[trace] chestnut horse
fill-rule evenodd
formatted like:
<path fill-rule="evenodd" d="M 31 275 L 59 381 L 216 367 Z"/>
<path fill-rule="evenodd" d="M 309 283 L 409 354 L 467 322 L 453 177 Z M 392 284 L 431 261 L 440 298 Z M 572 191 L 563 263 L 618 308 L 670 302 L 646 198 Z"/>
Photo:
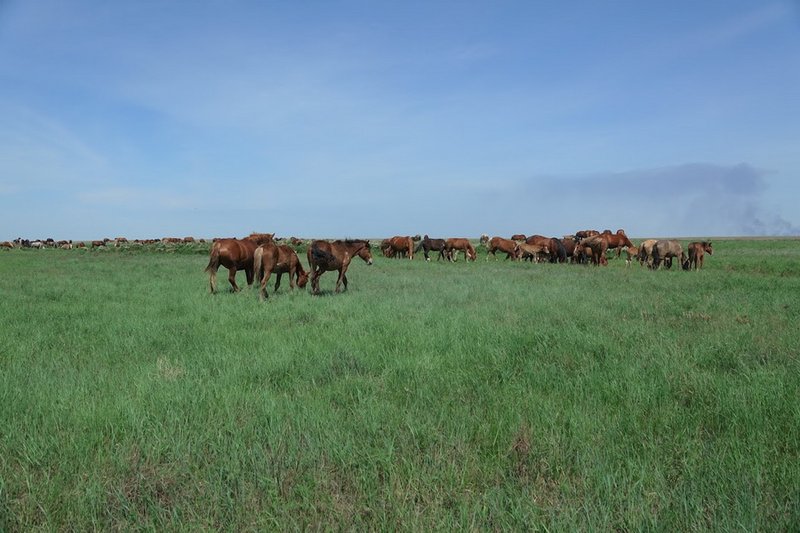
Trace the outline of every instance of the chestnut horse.
<path fill-rule="evenodd" d="M 496 252 L 499 251 L 506 254 L 506 259 L 518 259 L 519 253 L 518 243 L 515 241 L 496 236 L 490 239 L 487 244 L 488 253 L 486 259 L 488 262 L 490 253 L 497 261 Z"/>
<path fill-rule="evenodd" d="M 414 252 L 419 252 L 422 248 L 426 262 L 431 260 L 428 255 L 431 250 L 440 252 L 437 261 L 446 257 L 445 253 L 446 251 L 446 241 L 443 239 L 430 239 L 427 234 L 422 239 Z"/>
<path fill-rule="evenodd" d="M 343 282 L 345 291 L 348 284 L 346 273 L 351 261 L 354 256 L 359 256 L 370 266 L 373 262 L 369 240 L 337 240 L 332 243 L 317 240 L 312 242 L 307 251 L 307 255 L 310 267 L 312 294 L 319 294 L 319 279 L 323 272 L 337 270 L 339 274 L 335 288 L 336 293 L 340 292 L 340 287 Z"/>
<path fill-rule="evenodd" d="M 384 253 L 387 257 L 401 257 L 404 253 L 411 260 L 413 260 L 414 244 L 412 237 L 408 236 L 396 236 L 382 241 L 381 246 Z"/>
<path fill-rule="evenodd" d="M 455 262 L 459 251 L 464 251 L 465 260 L 475 261 L 477 257 L 476 251 L 467 238 L 450 238 L 446 240 L 445 247 L 447 256 L 450 261 Z"/>
<path fill-rule="evenodd" d="M 623 248 L 632 247 L 633 243 L 628 238 L 623 229 L 619 229 L 615 234 L 611 234 L 610 230 L 606 230 L 598 236 L 607 241 L 607 249 L 617 249 L 617 258 L 621 255 Z"/>
<path fill-rule="evenodd" d="M 254 278 L 260 281 L 260 298 L 263 300 L 268 297 L 266 286 L 272 272 L 277 275 L 274 291 L 277 292 L 280 285 L 282 274 L 289 273 L 290 288 L 294 289 L 296 279 L 297 284 L 301 289 L 307 284 L 308 276 L 294 250 L 286 244 L 278 246 L 273 243 L 266 243 L 255 249 L 254 256 Z"/>
<path fill-rule="evenodd" d="M 237 270 L 244 270 L 248 286 L 252 285 L 254 278 L 254 252 L 258 246 L 272 241 L 274 234 L 259 234 L 255 236 L 250 236 L 243 239 L 220 239 L 214 242 L 210 253 L 209 262 L 205 270 L 209 275 L 210 290 L 212 294 L 216 293 L 217 285 L 216 279 L 218 267 L 223 266 L 229 270 L 228 278 L 234 292 L 238 292 L 240 289 L 235 280 Z"/>
<path fill-rule="evenodd" d="M 695 270 L 702 268 L 704 260 L 704 253 L 708 253 L 709 255 L 713 255 L 712 243 L 709 241 L 696 242 L 689 243 L 688 248 L 688 260 L 683 267 L 687 270 L 694 268 Z"/>

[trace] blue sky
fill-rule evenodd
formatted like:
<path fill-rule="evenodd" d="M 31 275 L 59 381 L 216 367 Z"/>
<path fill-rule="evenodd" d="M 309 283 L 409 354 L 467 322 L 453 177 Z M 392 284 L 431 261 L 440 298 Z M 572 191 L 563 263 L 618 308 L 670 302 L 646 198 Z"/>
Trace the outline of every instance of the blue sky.
<path fill-rule="evenodd" d="M 350 237 L 424 233 L 439 237 L 526 234 L 560 235 L 582 229 L 622 228 L 637 236 L 799 235 L 800 225 L 800 6 L 788 1 L 551 2 L 455 1 L 162 2 L 0 0 L 0 240 L 18 237 L 91 239 L 105 237 L 240 236 L 256 230 L 308 237 Z"/>

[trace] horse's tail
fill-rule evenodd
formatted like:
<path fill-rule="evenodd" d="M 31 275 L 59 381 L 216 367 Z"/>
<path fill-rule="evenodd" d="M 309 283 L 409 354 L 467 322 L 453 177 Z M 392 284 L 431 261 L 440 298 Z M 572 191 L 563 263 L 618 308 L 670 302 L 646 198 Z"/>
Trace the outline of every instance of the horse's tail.
<path fill-rule="evenodd" d="M 219 247 L 218 243 L 214 243 L 210 254 L 208 266 L 205 268 L 205 272 L 216 272 L 219 266 Z"/>
<path fill-rule="evenodd" d="M 209 287 L 212 294 L 216 293 L 217 284 L 216 283 L 216 278 L 217 270 L 220 264 L 219 257 L 219 244 L 214 242 L 210 255 L 209 262 L 205 270 L 209 275 Z"/>
<path fill-rule="evenodd" d="M 262 265 L 263 261 L 262 260 L 264 251 L 262 246 L 258 246 L 254 253 L 254 270 L 254 278 L 256 282 L 260 284 L 262 273 L 263 266 Z"/>

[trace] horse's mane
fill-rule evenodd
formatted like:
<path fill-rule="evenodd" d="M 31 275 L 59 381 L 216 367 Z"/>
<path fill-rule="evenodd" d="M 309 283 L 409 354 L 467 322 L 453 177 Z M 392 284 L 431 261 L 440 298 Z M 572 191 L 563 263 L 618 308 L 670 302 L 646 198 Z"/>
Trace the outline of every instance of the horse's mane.
<path fill-rule="evenodd" d="M 370 245 L 369 241 L 364 239 L 348 239 L 342 240 L 341 239 L 334 241 L 336 242 L 334 243 L 351 245 L 356 244 L 363 244 L 369 247 Z"/>

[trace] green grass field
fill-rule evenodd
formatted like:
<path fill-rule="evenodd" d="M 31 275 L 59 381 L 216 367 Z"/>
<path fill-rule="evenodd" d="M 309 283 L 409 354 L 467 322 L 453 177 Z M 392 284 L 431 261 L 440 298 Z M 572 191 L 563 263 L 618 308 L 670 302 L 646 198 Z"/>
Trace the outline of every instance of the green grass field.
<path fill-rule="evenodd" d="M 377 259 L 373 267 L 354 260 L 348 293 L 333 295 L 334 272 L 322 276 L 323 297 L 290 290 L 285 277 L 280 292 L 261 303 L 255 290 L 228 293 L 225 270 L 220 271 L 221 294 L 209 296 L 205 252 L 14 250 L 0 253 L 0 530 L 178 529 L 283 530 L 307 529 L 520 530 L 797 530 L 800 519 L 800 240 L 730 240 L 718 241 L 702 272 L 650 271 L 613 259 L 607 268 L 486 261 L 482 247 L 476 264 Z"/>

